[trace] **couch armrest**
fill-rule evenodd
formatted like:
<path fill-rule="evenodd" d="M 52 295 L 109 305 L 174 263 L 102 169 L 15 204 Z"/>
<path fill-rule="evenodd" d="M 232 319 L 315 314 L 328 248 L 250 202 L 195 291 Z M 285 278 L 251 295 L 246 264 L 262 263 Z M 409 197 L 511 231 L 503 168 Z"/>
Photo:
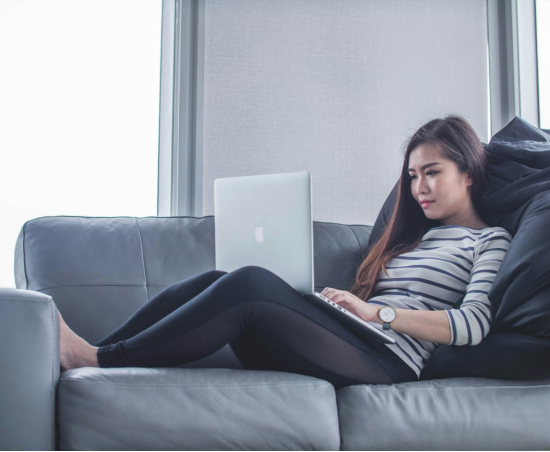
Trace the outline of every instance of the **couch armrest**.
<path fill-rule="evenodd" d="M 59 321 L 56 307 L 51 297 L 34 291 L 4 288 L 0 288 L 0 361 L 2 368 L 0 372 L 0 450 L 55 450 L 56 444 L 56 391 L 60 373 L 59 352 Z"/>

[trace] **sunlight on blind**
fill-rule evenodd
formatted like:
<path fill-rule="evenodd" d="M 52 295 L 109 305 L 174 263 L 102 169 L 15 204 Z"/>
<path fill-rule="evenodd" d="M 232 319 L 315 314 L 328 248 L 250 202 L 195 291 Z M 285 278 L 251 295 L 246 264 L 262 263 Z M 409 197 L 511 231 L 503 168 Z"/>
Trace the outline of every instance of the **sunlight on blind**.
<path fill-rule="evenodd" d="M 113 216 L 155 216 L 157 207 L 158 139 L 158 122 L 162 0 L 1 0 L 0 5 L 0 125 L 0 161 L 3 171 L 0 180 L 2 221 L 0 227 L 0 287 L 15 287 L 13 272 L 14 249 L 17 236 L 24 222 L 33 218 L 52 215 Z"/>

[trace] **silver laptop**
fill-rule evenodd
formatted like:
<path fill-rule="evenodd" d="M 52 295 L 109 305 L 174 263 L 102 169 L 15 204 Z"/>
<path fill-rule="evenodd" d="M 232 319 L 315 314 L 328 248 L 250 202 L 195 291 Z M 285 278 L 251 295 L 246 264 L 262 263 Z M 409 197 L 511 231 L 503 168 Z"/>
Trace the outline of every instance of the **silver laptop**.
<path fill-rule="evenodd" d="M 215 251 L 216 269 L 230 272 L 243 266 L 254 265 L 270 270 L 311 301 L 326 310 L 358 335 L 367 340 L 373 339 L 386 343 L 395 343 L 394 339 L 376 327 L 338 305 L 314 290 L 313 226 L 312 215 L 311 173 L 298 172 L 224 178 L 217 178 L 214 183 L 215 219 Z"/>

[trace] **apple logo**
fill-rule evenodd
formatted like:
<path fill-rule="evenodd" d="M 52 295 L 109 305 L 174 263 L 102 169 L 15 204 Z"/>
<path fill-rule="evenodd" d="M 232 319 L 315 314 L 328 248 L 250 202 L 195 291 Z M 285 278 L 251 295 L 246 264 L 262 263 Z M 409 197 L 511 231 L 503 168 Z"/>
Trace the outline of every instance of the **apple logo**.
<path fill-rule="evenodd" d="M 261 222 L 259 222 L 258 226 L 256 226 L 254 231 L 255 239 L 257 243 L 262 243 L 264 242 L 263 227 Z"/>

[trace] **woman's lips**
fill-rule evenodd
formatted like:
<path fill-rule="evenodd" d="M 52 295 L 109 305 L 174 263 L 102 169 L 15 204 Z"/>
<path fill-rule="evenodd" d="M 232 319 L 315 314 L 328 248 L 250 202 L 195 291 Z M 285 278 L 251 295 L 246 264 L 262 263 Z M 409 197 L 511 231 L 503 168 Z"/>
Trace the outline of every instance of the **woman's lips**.
<path fill-rule="evenodd" d="M 423 201 L 425 202 L 421 202 L 422 209 L 423 208 L 425 208 L 430 206 L 434 201 Z"/>

